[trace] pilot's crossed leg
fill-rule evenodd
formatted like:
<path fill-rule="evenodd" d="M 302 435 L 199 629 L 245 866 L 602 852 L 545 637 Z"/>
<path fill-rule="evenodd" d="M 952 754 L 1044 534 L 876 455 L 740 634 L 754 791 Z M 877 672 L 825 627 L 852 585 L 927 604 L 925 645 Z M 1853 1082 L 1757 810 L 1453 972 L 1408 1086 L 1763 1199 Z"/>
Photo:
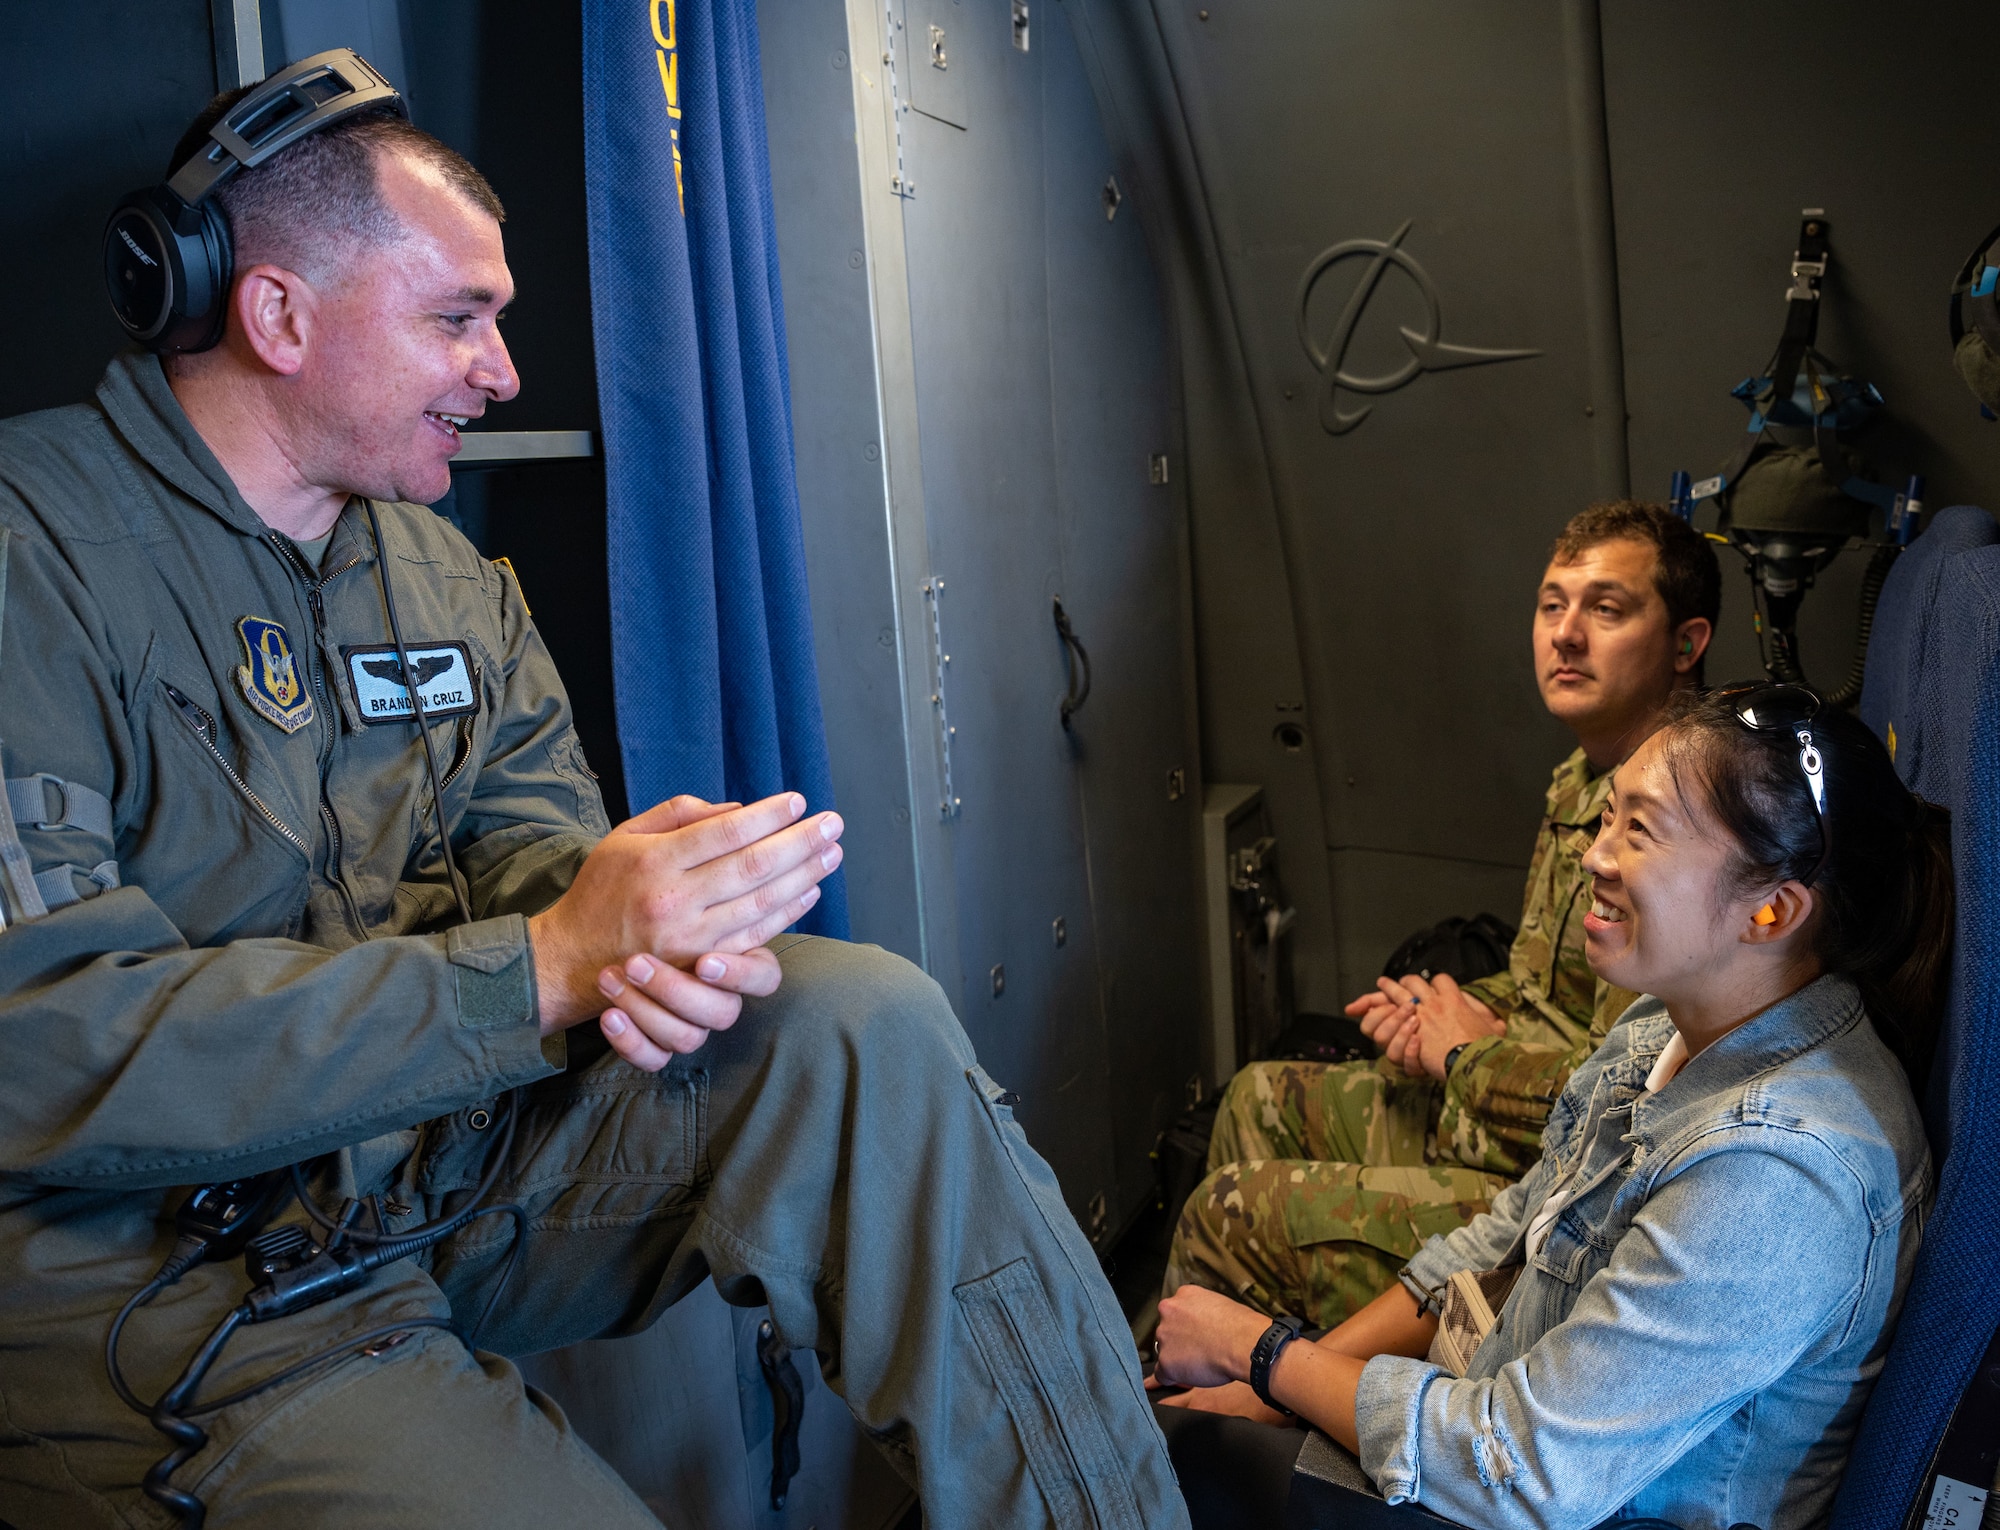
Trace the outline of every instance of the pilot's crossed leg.
<path fill-rule="evenodd" d="M 604 1054 L 519 1093 L 513 1147 L 489 1200 L 523 1205 L 531 1229 L 475 1358 L 453 1334 L 432 1327 L 200 1420 L 211 1442 L 172 1479 L 207 1502 L 209 1530 L 304 1523 L 337 1502 L 342 1526 L 657 1526 L 657 1521 L 502 1356 L 642 1329 L 710 1272 L 728 1299 L 766 1301 L 787 1345 L 818 1350 L 826 1378 L 916 1487 L 930 1526 L 1186 1526 L 1184 1511 L 1120 1312 L 1046 1165 L 1028 1146 L 1001 1088 L 985 1075 L 935 983 L 904 961 L 870 947 L 794 936 L 778 942 L 785 982 L 771 998 L 751 1000 L 737 1024 L 654 1076 Z M 289 1318 L 241 1330 L 201 1390 L 219 1398 L 318 1348 L 409 1315 L 476 1319 L 501 1272 L 514 1224 L 484 1217 L 438 1248 L 430 1268 L 393 1264 L 361 1291 Z M 165 1442 L 112 1397 L 90 1344 L 103 1326 L 80 1322 L 64 1337 L 74 1353 L 48 1354 L 52 1405 L 76 1423 L 60 1482 L 46 1484 L 78 1524 L 77 1486 L 137 1524 L 158 1511 L 131 1488 Z M 141 1396 L 159 1394 L 242 1291 L 238 1269 L 201 1267 L 127 1329 L 124 1368 Z M 430 1126 L 407 1163 L 354 1188 L 410 1208 L 397 1227 L 463 1203 L 502 1134 L 467 1110 Z M 105 1265 L 107 1320 L 127 1263 L 159 1262 L 173 1239 L 169 1228 L 145 1258 Z"/>

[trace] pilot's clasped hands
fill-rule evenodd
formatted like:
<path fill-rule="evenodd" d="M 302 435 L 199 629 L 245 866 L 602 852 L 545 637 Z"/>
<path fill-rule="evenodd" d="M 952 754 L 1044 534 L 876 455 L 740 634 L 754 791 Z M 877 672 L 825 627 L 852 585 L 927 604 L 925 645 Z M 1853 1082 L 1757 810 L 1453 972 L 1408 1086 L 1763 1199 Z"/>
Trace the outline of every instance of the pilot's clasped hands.
<path fill-rule="evenodd" d="M 544 1035 L 595 1016 L 612 1047 L 632 1065 L 655 1072 L 675 1053 L 693 1052 L 712 1032 L 733 1026 L 745 996 L 768 995 L 780 985 L 779 962 L 765 944 L 819 901 L 818 883 L 840 865 L 842 820 L 832 811 L 805 818 L 805 798 L 787 792 L 747 806 L 677 796 L 619 825 L 594 848 L 562 899 L 529 920 Z"/>
<path fill-rule="evenodd" d="M 1358 1020 L 1363 1031 L 1393 1065 L 1401 1066 L 1407 1077 L 1445 1079 L 1445 1061 L 1456 1046 L 1504 1033 L 1506 1027 L 1485 1003 L 1463 991 L 1447 973 L 1428 979 L 1412 974 L 1400 979 L 1378 978 L 1376 992 L 1363 995 L 1345 1007 L 1346 1014 Z"/>

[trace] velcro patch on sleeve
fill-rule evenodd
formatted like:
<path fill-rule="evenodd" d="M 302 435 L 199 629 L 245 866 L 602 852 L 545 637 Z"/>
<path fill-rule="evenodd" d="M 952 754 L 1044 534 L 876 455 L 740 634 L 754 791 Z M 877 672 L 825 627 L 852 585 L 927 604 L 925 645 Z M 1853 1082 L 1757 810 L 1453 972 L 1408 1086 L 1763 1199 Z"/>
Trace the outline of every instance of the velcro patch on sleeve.
<path fill-rule="evenodd" d="M 426 720 L 476 713 L 479 709 L 479 694 L 467 647 L 463 642 L 409 644 L 408 654 Z M 369 724 L 410 720 L 415 712 L 396 648 L 350 646 L 342 649 L 361 716 Z"/>

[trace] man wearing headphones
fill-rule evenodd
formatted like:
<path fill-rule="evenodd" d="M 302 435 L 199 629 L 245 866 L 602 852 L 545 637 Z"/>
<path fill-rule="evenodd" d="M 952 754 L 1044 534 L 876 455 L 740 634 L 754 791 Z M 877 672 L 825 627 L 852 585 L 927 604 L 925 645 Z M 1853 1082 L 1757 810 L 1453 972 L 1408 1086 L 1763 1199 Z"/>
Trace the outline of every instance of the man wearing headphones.
<path fill-rule="evenodd" d="M 1721 600 L 1718 560 L 1702 536 L 1662 506 L 1624 501 L 1594 506 L 1573 517 L 1556 542 L 1537 597 L 1532 643 L 1537 680 L 1547 709 L 1575 733 L 1579 747 L 1555 769 L 1528 876 L 1521 923 L 1505 970 L 1460 987 L 1448 976 L 1385 979 L 1347 1008 L 1386 1055 L 1376 1063 L 1257 1062 L 1237 1073 L 1221 1101 L 1204 1179 L 1179 1216 L 1163 1293 L 1191 1283 L 1215 1288 L 1272 1313 L 1331 1328 L 1381 1293 L 1427 1237 L 1462 1225 L 1537 1161 L 1547 1116 L 1574 1068 L 1591 1054 L 1635 995 L 1598 980 L 1584 961 L 1582 919 L 1592 900 L 1583 863 L 1610 790 L 1612 768 L 1636 748 L 1673 690 L 1698 683 Z"/>
<path fill-rule="evenodd" d="M 1187 1525 L 1122 1318 L 1088 1246 L 933 982 L 880 950 L 783 935 L 839 860 L 840 819 L 790 794 L 742 806 L 678 798 L 608 826 L 557 676 L 512 578 L 422 506 L 445 493 L 459 426 L 519 388 L 496 322 L 511 295 L 496 198 L 471 164 L 409 125 L 388 85 L 344 49 L 307 60 L 203 114 L 175 156 L 173 181 L 127 200 L 108 230 L 106 270 L 121 319 L 155 351 L 116 358 L 91 403 L 0 425 L 0 1090 L 1 1519 L 15 1525 L 304 1525 L 654 1526 L 658 1523 L 502 1356 L 643 1328 L 710 1273 L 728 1300 L 767 1303 L 785 1345 L 813 1349 L 852 1410 L 920 1491 L 932 1526 Z"/>

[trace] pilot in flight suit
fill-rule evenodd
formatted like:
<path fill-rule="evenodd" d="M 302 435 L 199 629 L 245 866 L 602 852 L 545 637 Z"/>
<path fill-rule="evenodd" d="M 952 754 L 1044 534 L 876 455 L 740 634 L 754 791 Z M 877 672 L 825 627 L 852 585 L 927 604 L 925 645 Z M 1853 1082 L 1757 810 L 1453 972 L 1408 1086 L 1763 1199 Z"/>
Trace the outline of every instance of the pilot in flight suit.
<path fill-rule="evenodd" d="M 317 563 L 255 515 L 182 410 L 154 356 L 115 360 L 91 403 L 0 424 L 0 745 L 11 823 L 0 827 L 8 925 L 0 934 L 0 1519 L 17 1526 L 168 1525 L 139 1485 L 168 1442 L 113 1394 L 102 1359 L 108 1324 L 173 1249 L 180 1188 L 311 1160 L 322 1207 L 375 1195 L 397 1231 L 462 1204 L 495 1153 L 506 1092 L 518 1120 L 490 1200 L 522 1205 L 528 1234 L 476 1351 L 440 1326 L 341 1351 L 342 1336 L 447 1315 L 468 1329 L 500 1279 L 515 1224 L 492 1215 L 329 1303 L 236 1332 L 199 1394 L 216 1400 L 331 1345 L 327 1361 L 252 1399 L 198 1416 L 208 1442 L 171 1480 L 209 1503 L 211 1525 L 656 1525 L 649 1513 L 502 1356 L 643 1328 L 710 1272 L 730 1300 L 768 1303 L 785 1344 L 819 1351 L 826 1376 L 921 1493 L 931 1526 L 1186 1525 L 1122 1315 L 1050 1176 L 929 978 L 886 952 L 826 939 L 778 940 L 783 986 L 656 1075 L 623 1063 L 589 1027 L 542 1038 L 526 917 L 557 899 L 608 825 L 559 681 L 513 579 L 422 505 L 380 503 L 383 549 L 351 500 Z M 201 1264 L 131 1318 L 118 1357 L 139 1398 L 158 1397 L 249 1285 L 238 1262 Z M 376 559 L 390 559 L 402 628 L 425 677 L 448 820 L 476 922 L 457 927 L 414 725 L 403 718 Z"/>

